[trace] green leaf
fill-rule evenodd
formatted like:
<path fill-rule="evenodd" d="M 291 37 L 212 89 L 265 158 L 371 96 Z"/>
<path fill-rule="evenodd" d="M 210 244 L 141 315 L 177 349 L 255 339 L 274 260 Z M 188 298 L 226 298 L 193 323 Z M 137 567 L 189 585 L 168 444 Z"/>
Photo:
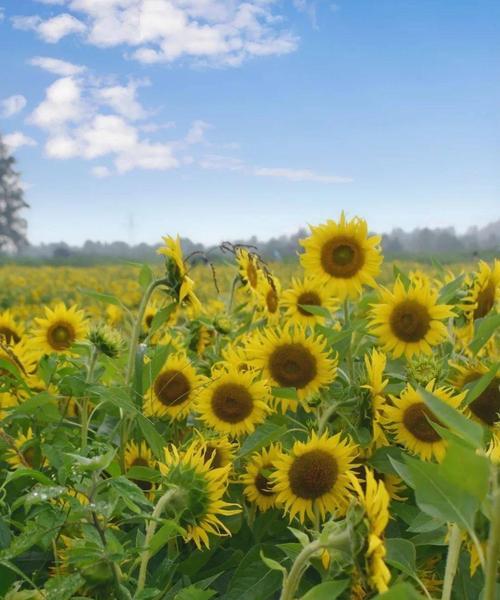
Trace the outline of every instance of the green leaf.
<path fill-rule="evenodd" d="M 299 304 L 298 306 L 306 312 L 311 314 L 317 316 L 324 318 L 328 321 L 331 317 L 331 313 L 327 308 L 323 306 L 313 305 Z"/>
<path fill-rule="evenodd" d="M 338 581 L 330 581 L 322 583 L 309 590 L 300 600 L 334 600 L 342 594 L 347 587 L 348 583 L 348 580 L 340 580 Z"/>
<path fill-rule="evenodd" d="M 453 407 L 449 405 L 433 394 L 423 388 L 419 387 L 418 392 L 423 401 L 440 421 L 476 449 L 482 448 L 484 433 L 483 428 L 477 423 L 470 420 Z"/>
<path fill-rule="evenodd" d="M 291 400 L 298 400 L 298 397 L 296 388 L 286 388 L 272 387 L 271 390 L 273 396 L 279 398 Z"/>
<path fill-rule="evenodd" d="M 492 314 L 475 322 L 475 331 L 473 339 L 469 346 L 473 353 L 477 353 L 487 342 L 493 333 L 500 328 L 500 313 Z"/>
<path fill-rule="evenodd" d="M 447 284 L 441 289 L 437 302 L 439 304 L 447 304 L 455 297 L 456 293 L 461 287 L 465 277 L 465 274 L 461 274 L 453 280 Z"/>
<path fill-rule="evenodd" d="M 149 265 L 143 264 L 141 267 L 138 278 L 141 288 L 146 289 L 153 280 L 154 276 L 152 270 Z"/>
<path fill-rule="evenodd" d="M 403 284 L 407 291 L 410 285 L 410 281 L 407 275 L 400 270 L 398 266 L 395 263 L 393 266 L 393 273 L 394 279 L 395 279 L 399 278 Z"/>
<path fill-rule="evenodd" d="M 392 566 L 393 566 L 405 574 L 414 577 L 416 572 L 416 550 L 414 545 L 408 540 L 400 538 L 390 538 L 385 540 L 385 544 L 387 551 L 386 561 Z"/>
<path fill-rule="evenodd" d="M 92 457 L 86 457 L 72 453 L 65 453 L 66 455 L 74 460 L 76 469 L 83 472 L 91 472 L 106 469 L 113 460 L 117 450 L 112 448 L 105 453 L 105 454 Z"/>
<path fill-rule="evenodd" d="M 216 592 L 210 589 L 206 590 L 200 588 L 194 585 L 191 585 L 176 594 L 174 600 L 209 600 L 214 596 Z"/>
<path fill-rule="evenodd" d="M 239 566 L 234 573 L 227 590 L 224 595 L 224 600 L 266 600 L 272 596 L 282 585 L 282 574 L 273 570 L 266 570 L 260 557 L 260 551 L 261 547 L 255 545 L 242 559 Z M 268 554 L 273 551 L 272 546 L 266 546 L 262 549 Z"/>
<path fill-rule="evenodd" d="M 154 315 L 149 331 L 149 335 L 151 335 L 157 331 L 163 324 L 167 322 L 170 316 L 175 309 L 177 305 L 174 301 L 166 307 L 162 308 Z"/>
<path fill-rule="evenodd" d="M 164 459 L 163 450 L 166 444 L 164 439 L 158 432 L 150 421 L 140 413 L 137 413 L 135 419 L 150 448 L 157 459 Z"/>
<path fill-rule="evenodd" d="M 400 583 L 390 588 L 387 592 L 377 595 L 373 600 L 425 600 L 424 596 L 418 593 L 410 584 L 406 583 Z"/>
<path fill-rule="evenodd" d="M 45 502 L 51 499 L 57 498 L 61 496 L 66 492 L 66 488 L 62 486 L 54 486 L 36 485 L 27 495 L 22 498 L 26 507 Z"/>
<path fill-rule="evenodd" d="M 470 495 L 476 498 L 479 504 L 483 501 L 487 494 L 489 486 L 489 480 L 490 464 L 487 458 L 478 455 L 475 451 L 468 447 L 460 444 L 455 441 L 449 440 L 447 452 L 441 466 L 441 473 L 448 481 L 454 489 L 461 490 Z"/>
<path fill-rule="evenodd" d="M 288 530 L 293 534 L 303 547 L 307 546 L 310 542 L 309 536 L 304 532 L 300 530 L 296 529 L 292 527 L 288 527 Z"/>
<path fill-rule="evenodd" d="M 283 573 L 286 576 L 287 572 L 286 568 L 277 561 L 273 559 L 266 557 L 262 550 L 260 550 L 260 555 L 261 559 L 270 569 L 279 571 Z"/>
<path fill-rule="evenodd" d="M 488 372 L 483 375 L 479 378 L 473 381 L 467 393 L 465 401 L 466 405 L 468 405 L 476 399 L 490 384 L 494 379 L 497 373 L 499 368 L 499 363 L 493 365 Z"/>
<path fill-rule="evenodd" d="M 251 435 L 247 437 L 242 445 L 238 454 L 238 458 L 242 458 L 251 453 L 255 452 L 261 448 L 268 445 L 284 436 L 288 430 L 286 425 L 279 425 L 271 421 L 267 421 L 258 428 Z"/>
<path fill-rule="evenodd" d="M 122 306 L 121 301 L 115 296 L 111 294 L 97 292 L 93 290 L 78 288 L 78 291 L 82 294 L 90 297 L 101 302 L 108 304 L 112 304 L 118 306 Z"/>
<path fill-rule="evenodd" d="M 85 581 L 83 577 L 80 574 L 76 573 L 74 574 L 67 574 L 51 577 L 46 584 L 45 589 L 48 598 L 52 600 L 70 600 L 78 590 L 84 585 Z"/>
<path fill-rule="evenodd" d="M 25 477 L 29 477 L 38 481 L 43 484 L 51 486 L 54 485 L 54 481 L 39 471 L 29 468 L 22 468 L 16 470 L 9 473 L 6 479 L 5 484 L 9 483 L 18 479 Z"/>
<path fill-rule="evenodd" d="M 165 520 L 162 526 L 157 530 L 150 543 L 150 550 L 152 557 L 167 544 L 169 540 L 179 535 L 185 534 L 185 530 L 174 520 Z"/>
<path fill-rule="evenodd" d="M 368 461 L 369 466 L 370 465 L 378 471 L 385 474 L 396 475 L 397 473 L 390 459 L 401 460 L 402 454 L 402 449 L 392 446 L 384 446 L 386 447 L 381 447 L 376 450 Z"/>

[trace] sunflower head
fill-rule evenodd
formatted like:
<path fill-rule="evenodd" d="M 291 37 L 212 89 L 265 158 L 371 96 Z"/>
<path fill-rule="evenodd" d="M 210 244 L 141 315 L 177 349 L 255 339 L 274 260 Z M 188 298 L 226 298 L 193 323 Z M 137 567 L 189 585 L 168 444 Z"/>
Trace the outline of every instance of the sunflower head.
<path fill-rule="evenodd" d="M 379 236 L 369 236 L 366 221 L 356 218 L 348 222 L 342 212 L 339 222 L 329 221 L 322 225 L 311 228 L 311 233 L 310 237 L 300 242 L 306 251 L 301 255 L 301 262 L 308 275 L 318 277 L 324 284 L 331 284 L 336 294 L 341 298 L 359 296 L 363 285 L 376 287 L 375 277 L 379 274 L 382 259 Z"/>
<path fill-rule="evenodd" d="M 18 324 L 13 315 L 8 309 L 0 314 L 0 341 L 7 345 L 15 345 L 20 342 L 24 334 L 24 328 L 22 325 Z"/>
<path fill-rule="evenodd" d="M 61 302 L 52 309 L 45 307 L 45 318 L 35 318 L 37 326 L 33 333 L 32 343 L 43 353 L 65 353 L 69 352 L 72 345 L 85 337 L 87 330 L 84 313 L 75 306 L 68 308 Z"/>
<path fill-rule="evenodd" d="M 115 329 L 104 323 L 100 323 L 92 327 L 89 332 L 89 340 L 99 352 L 111 358 L 116 358 L 122 350 L 124 346 L 124 342 L 119 332 Z"/>
<path fill-rule="evenodd" d="M 491 268 L 485 261 L 479 261 L 478 270 L 467 280 L 467 295 L 464 301 L 467 316 L 472 320 L 483 318 L 490 313 L 497 303 L 498 296 L 500 289 L 500 260 L 495 260 Z"/>
<path fill-rule="evenodd" d="M 156 462 L 151 451 L 144 441 L 137 443 L 132 441 L 127 444 L 125 451 L 125 466 L 127 471 L 135 467 L 155 468 Z M 148 493 L 153 490 L 153 486 L 151 482 L 147 480 L 137 479 L 132 479 L 133 482 L 145 492 Z"/>
<path fill-rule="evenodd" d="M 271 479 L 271 475 L 274 470 L 275 461 L 280 457 L 280 451 L 279 447 L 275 445 L 271 445 L 270 447 L 252 455 L 245 468 L 245 472 L 241 477 L 241 481 L 245 486 L 243 492 L 249 502 L 256 505 L 259 510 L 266 511 L 275 506 L 276 493 L 273 488 L 273 484 Z"/>
<path fill-rule="evenodd" d="M 308 307 L 322 307 L 328 310 L 332 314 L 338 310 L 339 304 L 333 293 L 332 289 L 322 283 L 320 279 L 311 276 L 307 276 L 300 280 L 293 278 L 291 287 L 284 292 L 282 302 L 283 306 L 286 310 L 286 316 L 290 323 L 296 324 L 302 326 L 313 326 L 317 323 L 324 323 L 325 317 L 311 311 Z"/>
<path fill-rule="evenodd" d="M 235 253 L 239 274 L 244 285 L 252 292 L 257 293 L 262 276 L 262 272 L 260 268 L 260 260 L 257 254 L 251 252 L 247 249 L 242 247 L 238 247 Z"/>
<path fill-rule="evenodd" d="M 500 420 L 500 375 L 497 370 L 497 373 L 482 392 L 473 400 L 467 404 L 466 412 L 472 416 L 476 420 L 489 427 L 494 427 Z M 462 389 L 467 385 L 475 382 L 490 371 L 490 366 L 484 362 L 480 361 L 471 361 L 464 364 L 453 363 L 452 365 L 456 371 L 452 379 L 453 385 L 458 389 Z"/>

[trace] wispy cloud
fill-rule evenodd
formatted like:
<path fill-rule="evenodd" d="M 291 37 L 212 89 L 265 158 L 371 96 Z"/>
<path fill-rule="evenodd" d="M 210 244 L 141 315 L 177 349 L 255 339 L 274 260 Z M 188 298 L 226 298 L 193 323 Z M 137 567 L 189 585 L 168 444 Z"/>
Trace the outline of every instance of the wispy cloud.
<path fill-rule="evenodd" d="M 353 181 L 353 178 L 320 174 L 308 169 L 275 168 L 262 167 L 254 168 L 254 175 L 261 177 L 268 177 L 281 178 L 296 182 L 303 182 L 305 181 L 332 184 L 345 183 L 349 183 Z"/>
<path fill-rule="evenodd" d="M 35 146 L 37 145 L 36 141 L 32 138 L 19 131 L 16 131 L 11 133 L 4 136 L 3 141 L 8 148 L 12 151 L 14 151 L 21 147 L 26 146 Z"/>
<path fill-rule="evenodd" d="M 86 69 L 86 67 L 82 65 L 77 65 L 60 59 L 48 57 L 37 56 L 28 61 L 32 66 L 36 66 L 51 73 L 61 76 L 71 76 L 83 73 Z"/>
<path fill-rule="evenodd" d="M 13 116 L 23 110 L 27 103 L 26 99 L 23 95 L 17 94 L 19 95 L 13 95 L 4 99 L 0 103 L 0 116 L 4 118 L 8 118 Z"/>

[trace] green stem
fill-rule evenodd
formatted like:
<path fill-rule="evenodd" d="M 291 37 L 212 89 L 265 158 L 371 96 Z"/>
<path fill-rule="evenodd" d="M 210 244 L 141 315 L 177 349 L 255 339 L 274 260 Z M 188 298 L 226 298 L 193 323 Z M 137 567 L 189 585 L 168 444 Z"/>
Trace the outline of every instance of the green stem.
<path fill-rule="evenodd" d="M 321 436 L 325 430 L 327 425 L 330 418 L 335 412 L 337 408 L 337 403 L 333 403 L 327 406 L 321 415 L 318 421 L 318 436 Z"/>
<path fill-rule="evenodd" d="M 142 551 L 136 592 L 135 596 L 137 596 L 143 589 L 145 585 L 148 565 L 151 555 L 150 544 L 156 530 L 159 518 L 167 505 L 178 492 L 178 488 L 171 488 L 158 500 L 147 527 L 143 551 Z"/>
<path fill-rule="evenodd" d="M 488 541 L 486 562 L 485 585 L 484 600 L 495 600 L 496 596 L 497 579 L 498 571 L 498 563 L 500 556 L 500 489 L 498 483 L 499 470 L 497 465 L 492 465 L 492 517 L 490 523 L 490 532 Z"/>
<path fill-rule="evenodd" d="M 457 524 L 453 523 L 451 529 L 449 538 L 447 560 L 446 564 L 442 595 L 442 600 L 450 600 L 452 591 L 453 582 L 456 572 L 458 564 L 461 542 L 461 531 Z"/>
<path fill-rule="evenodd" d="M 234 277 L 231 287 L 230 293 L 227 310 L 228 313 L 231 313 L 235 295 L 236 287 L 240 279 L 239 275 L 238 275 Z"/>
<path fill-rule="evenodd" d="M 81 412 L 81 449 L 85 450 L 87 446 L 89 425 L 88 410 L 89 398 L 87 394 L 82 400 L 82 403 L 80 408 Z M 87 376 L 86 379 L 86 384 L 92 383 L 98 353 L 96 347 L 92 346 L 90 353 Z"/>
<path fill-rule="evenodd" d="M 354 375 L 353 360 L 351 343 L 352 345 L 352 335 L 351 337 L 351 341 L 347 349 L 346 358 L 349 376 L 351 385 L 353 383 Z M 346 298 L 343 305 L 344 311 L 344 322 L 346 329 L 350 324 L 349 302 L 347 298 Z"/>
<path fill-rule="evenodd" d="M 305 547 L 304 547 L 295 560 L 290 571 L 285 579 L 280 598 L 280 600 L 294 600 L 296 592 L 298 588 L 303 575 L 308 566 L 309 560 L 312 556 L 322 548 L 322 543 L 318 540 L 314 540 Z"/>

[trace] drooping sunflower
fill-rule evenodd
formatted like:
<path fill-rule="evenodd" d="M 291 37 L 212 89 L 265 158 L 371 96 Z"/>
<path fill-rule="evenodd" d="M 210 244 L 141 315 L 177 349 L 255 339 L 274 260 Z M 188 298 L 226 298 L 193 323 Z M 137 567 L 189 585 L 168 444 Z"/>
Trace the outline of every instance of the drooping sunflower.
<path fill-rule="evenodd" d="M 277 445 L 272 445 L 252 455 L 245 467 L 245 472 L 241 477 L 241 481 L 245 486 L 243 492 L 246 497 L 251 503 L 256 505 L 259 510 L 263 512 L 275 506 L 275 500 L 276 496 L 270 476 L 275 466 L 275 462 L 280 458 L 281 454 Z"/>
<path fill-rule="evenodd" d="M 300 280 L 293 277 L 291 287 L 283 292 L 282 299 L 282 305 L 286 310 L 286 316 L 289 322 L 302 326 L 313 326 L 317 323 L 323 323 L 325 319 L 323 316 L 315 314 L 307 310 L 306 306 L 314 306 L 326 308 L 332 314 L 336 312 L 339 307 L 338 300 L 332 295 L 332 291 L 328 287 L 321 283 L 319 279 L 310 276 L 306 276 Z"/>
<path fill-rule="evenodd" d="M 178 486 L 184 493 L 183 511 L 179 518 L 179 524 L 186 530 L 185 541 L 192 540 L 200 551 L 203 546 L 209 548 L 209 533 L 218 536 L 229 536 L 230 532 L 220 519 L 221 516 L 230 516 L 240 512 L 240 506 L 223 501 L 223 497 L 227 487 L 229 469 L 229 465 L 221 468 L 211 469 L 210 464 L 205 461 L 203 448 L 196 444 L 192 444 L 184 453 L 180 454 L 175 446 L 165 447 L 165 462 L 158 465 L 164 478 L 164 483 L 169 486 Z"/>
<path fill-rule="evenodd" d="M 241 279 L 250 292 L 257 293 L 262 274 L 258 262 L 258 257 L 253 253 L 244 248 L 241 247 L 236 249 L 235 255 L 239 273 Z"/>
<path fill-rule="evenodd" d="M 134 467 L 145 467 L 154 468 L 156 464 L 156 461 L 150 449 L 143 440 L 138 443 L 132 441 L 127 444 L 125 451 L 125 467 L 127 472 Z M 132 479 L 132 481 L 146 493 L 152 492 L 153 485 L 150 481 L 139 479 Z"/>
<path fill-rule="evenodd" d="M 173 419 L 181 419 L 185 417 L 193 406 L 194 401 L 203 386 L 203 378 L 199 375 L 186 354 L 181 352 L 169 355 L 160 371 L 146 392 L 144 402 L 144 411 L 146 416 L 169 417 Z"/>
<path fill-rule="evenodd" d="M 387 361 L 386 355 L 374 348 L 369 355 L 365 355 L 365 364 L 368 382 L 361 387 L 369 389 L 372 402 L 372 436 L 373 444 L 375 448 L 382 446 L 388 445 L 388 441 L 381 424 L 383 419 L 384 414 L 385 400 L 384 391 L 388 383 L 388 379 L 384 379 L 384 372 Z"/>
<path fill-rule="evenodd" d="M 192 310 L 195 315 L 201 312 L 202 307 L 200 302 L 194 291 L 194 281 L 189 277 L 185 264 L 179 236 L 175 238 L 168 236 L 163 237 L 164 245 L 157 250 L 157 253 L 166 257 L 166 274 L 170 291 L 180 305 L 184 304 Z"/>
<path fill-rule="evenodd" d="M 386 550 L 383 538 L 385 529 L 389 520 L 389 512 L 388 508 L 390 498 L 383 481 L 377 481 L 370 469 L 365 468 L 364 489 L 354 477 L 353 485 L 365 510 L 365 515 L 368 522 L 368 535 L 367 546 L 365 554 L 366 568 L 369 585 L 380 593 L 387 591 L 391 575 L 385 562 Z"/>
<path fill-rule="evenodd" d="M 454 316 L 452 306 L 437 304 L 437 292 L 428 286 L 423 285 L 419 286 L 412 281 L 407 290 L 402 282 L 398 277 L 392 292 L 387 289 L 382 289 L 379 303 L 372 305 L 371 332 L 376 335 L 384 346 L 384 350 L 390 352 L 396 357 L 404 355 L 408 358 L 417 353 L 431 354 L 433 346 L 440 344 L 447 336 L 447 330 L 442 320 Z"/>
<path fill-rule="evenodd" d="M 311 226 L 311 234 L 309 238 L 299 241 L 306 251 L 300 257 L 301 263 L 307 274 L 319 278 L 323 284 L 331 284 L 336 296 L 342 299 L 346 297 L 356 298 L 361 294 L 363 285 L 376 287 L 375 277 L 379 274 L 382 261 L 379 236 L 368 236 L 367 222 L 357 217 L 348 222 L 342 212 L 339 222 L 329 220 L 324 224 L 317 226 Z"/>
<path fill-rule="evenodd" d="M 467 404 L 466 412 L 472 415 L 473 417 L 489 427 L 493 427 L 500 419 L 500 376 L 497 372 L 486 388 L 471 402 Z M 489 372 L 489 368 L 486 363 L 478 361 L 472 362 L 473 361 L 463 364 L 453 363 L 452 365 L 456 371 L 452 379 L 453 384 L 458 390 L 463 389 L 465 385 L 476 381 Z"/>
<path fill-rule="evenodd" d="M 289 326 L 279 330 L 267 329 L 249 339 L 247 347 L 247 353 L 250 365 L 262 371 L 265 377 L 274 385 L 281 388 L 296 388 L 299 400 L 305 400 L 333 382 L 336 376 L 338 360 L 336 356 L 332 356 L 328 351 L 326 341 L 322 336 L 307 335 L 303 328 Z M 297 410 L 298 401 L 291 399 L 278 398 L 283 412 L 288 409 Z"/>
<path fill-rule="evenodd" d="M 198 395 L 197 410 L 201 419 L 210 427 L 221 434 L 236 436 L 253 432 L 256 425 L 263 422 L 271 411 L 271 398 L 269 388 L 263 380 L 257 377 L 254 371 L 240 372 L 230 364 L 224 369 L 217 370 L 207 382 L 205 389 Z"/>
<path fill-rule="evenodd" d="M 431 423 L 444 426 L 423 401 L 419 393 L 409 383 L 399 397 L 390 396 L 394 406 L 387 406 L 384 411 L 386 415 L 384 421 L 387 428 L 394 433 L 396 441 L 404 446 L 411 452 L 418 455 L 424 460 L 431 460 L 434 456 L 439 462 L 443 459 L 446 452 L 447 443 L 433 427 Z M 431 381 L 426 387 L 427 390 L 454 408 L 459 409 L 466 393 L 454 394 L 450 388 L 440 387 L 435 387 L 435 382 Z"/>
<path fill-rule="evenodd" d="M 72 344 L 84 339 L 87 329 L 84 313 L 75 306 L 67 308 L 64 303 L 59 303 L 52 309 L 45 307 L 45 318 L 35 318 L 37 326 L 33 333 L 32 344 L 36 347 L 43 353 L 65 353 L 69 352 Z"/>
<path fill-rule="evenodd" d="M 484 261 L 480 261 L 478 265 L 478 271 L 472 275 L 467 282 L 468 292 L 464 302 L 465 311 L 469 319 L 473 320 L 484 317 L 496 306 L 500 291 L 500 260 L 495 260 L 492 268 Z"/>
<path fill-rule="evenodd" d="M 7 310 L 0 313 L 0 341 L 2 341 L 8 345 L 14 345 L 20 342 L 24 334 L 24 327 L 16 321 L 11 311 Z"/>
<path fill-rule="evenodd" d="M 295 442 L 289 455 L 283 453 L 274 462 L 275 470 L 270 476 L 276 495 L 276 506 L 282 506 L 292 520 L 297 514 L 302 524 L 306 516 L 313 522 L 316 510 L 322 519 L 335 511 L 343 514 L 347 508 L 352 492 L 352 481 L 355 465 L 354 461 L 357 454 L 357 448 L 346 440 L 342 440 L 340 433 L 330 437 L 326 432 L 319 438 L 314 431 L 307 442 Z"/>

